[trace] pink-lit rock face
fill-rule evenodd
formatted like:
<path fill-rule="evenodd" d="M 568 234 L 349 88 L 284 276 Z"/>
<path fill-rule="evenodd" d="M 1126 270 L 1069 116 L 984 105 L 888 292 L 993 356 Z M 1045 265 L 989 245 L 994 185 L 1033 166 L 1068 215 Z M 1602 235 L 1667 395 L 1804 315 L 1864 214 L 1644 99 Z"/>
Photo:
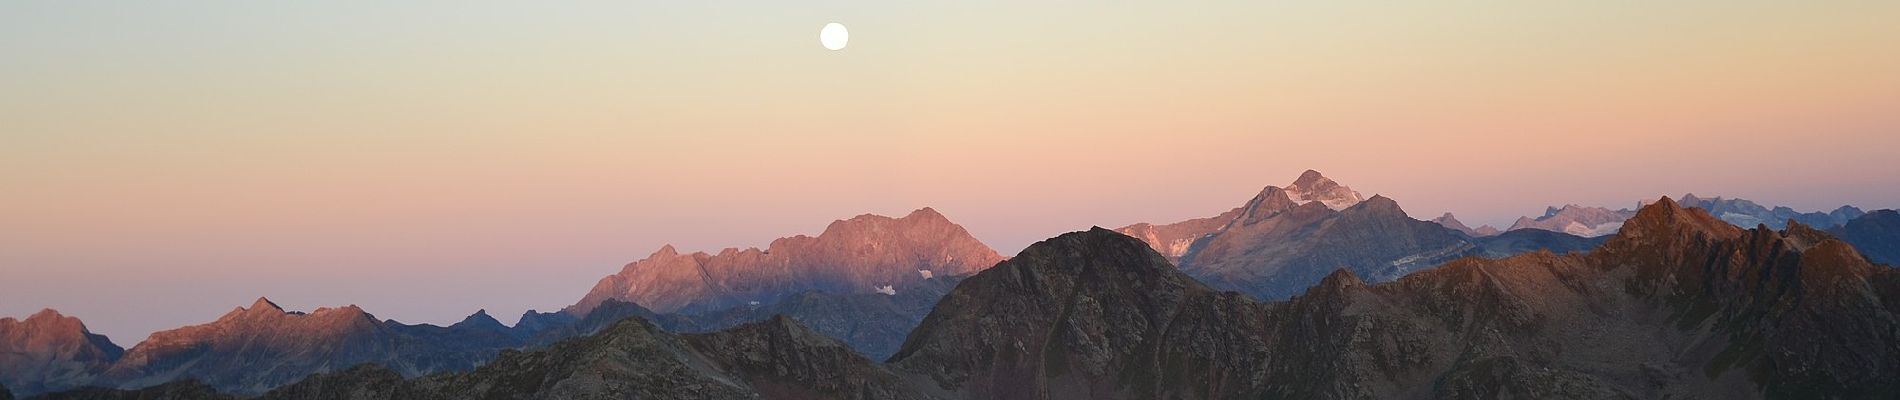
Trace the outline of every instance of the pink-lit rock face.
<path fill-rule="evenodd" d="M 714 310 L 755 301 L 769 303 L 792 293 L 815 290 L 839 293 L 874 293 L 879 287 L 912 283 L 925 279 L 919 271 L 930 271 L 933 276 L 967 275 L 999 263 L 1003 257 L 935 210 L 925 207 L 899 219 L 868 214 L 834 222 L 816 237 L 802 235 L 774 240 L 766 249 L 726 249 L 714 255 L 701 252 L 682 254 L 669 245 L 641 260 L 627 265 L 622 271 L 604 278 L 584 297 L 567 311 L 583 316 L 607 298 L 629 301 L 659 312 Z"/>
<path fill-rule="evenodd" d="M 36 393 L 52 388 L 65 388 L 85 383 L 121 356 L 124 350 L 103 336 L 92 334 L 78 318 L 62 315 L 57 310 L 45 309 L 22 320 L 11 318 L 0 318 L 0 379 L 0 383 L 12 390 L 24 393 Z"/>

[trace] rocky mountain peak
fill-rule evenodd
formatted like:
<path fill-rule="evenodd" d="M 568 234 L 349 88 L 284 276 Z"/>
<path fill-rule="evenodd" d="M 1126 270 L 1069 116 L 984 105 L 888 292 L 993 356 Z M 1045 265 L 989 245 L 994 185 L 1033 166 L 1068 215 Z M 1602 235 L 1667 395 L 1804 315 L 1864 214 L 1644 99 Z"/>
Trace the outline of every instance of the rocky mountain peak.
<path fill-rule="evenodd" d="M 42 335 L 62 337 L 77 337 L 96 336 L 91 334 L 79 318 L 65 315 L 52 308 L 45 308 L 21 320 L 10 317 L 0 319 L 0 331 L 14 331 L 24 332 L 34 335 Z M 118 346 L 106 342 L 103 347 L 108 347 L 115 352 Z M 0 337 L 4 337 L 8 333 L 0 332 Z M 103 336 L 98 336 L 99 341 L 104 341 Z M 4 349 L 6 345 L 0 344 L 0 349 Z M 4 359 L 4 354 L 0 354 L 0 360 Z"/>
<path fill-rule="evenodd" d="M 1280 213 L 1297 207 L 1300 203 L 1294 201 L 1286 191 L 1280 187 L 1268 186 L 1246 204 L 1243 213 L 1239 218 L 1243 223 L 1253 223 L 1271 217 Z"/>
<path fill-rule="evenodd" d="M 1303 172 L 1296 180 L 1293 184 L 1295 186 L 1311 188 L 1315 187 L 1323 182 L 1328 183 L 1333 183 L 1330 179 L 1326 178 L 1322 173 L 1316 170 L 1308 169 Z"/>
<path fill-rule="evenodd" d="M 925 221 L 939 221 L 948 222 L 947 217 L 931 207 L 927 206 L 913 211 L 900 219 L 906 220 Z"/>
<path fill-rule="evenodd" d="M 265 297 L 258 297 L 249 307 L 236 307 L 218 319 L 221 320 L 228 320 L 242 318 L 262 318 L 273 317 L 287 314 L 287 312 L 278 305 Z"/>
<path fill-rule="evenodd" d="M 1402 216 L 1406 215 L 1397 202 L 1390 198 L 1380 195 L 1376 195 L 1371 198 L 1365 200 L 1359 204 L 1354 206 L 1354 208 L 1359 208 L 1365 211 L 1375 212 Z"/>
<path fill-rule="evenodd" d="M 251 311 L 267 311 L 277 313 L 281 313 L 285 311 L 278 305 L 265 297 L 260 297 L 253 302 L 253 304 L 246 310 Z"/>
<path fill-rule="evenodd" d="M 678 256 L 679 254 L 676 248 L 670 244 L 665 244 L 648 256 L 649 259 L 660 258 L 669 258 Z"/>
<path fill-rule="evenodd" d="M 1611 242 L 1645 241 L 1652 238 L 1691 238 L 1698 237 L 1708 240 L 1729 239 L 1742 236 L 1742 230 L 1717 218 L 1700 208 L 1685 208 L 1671 198 L 1665 196 L 1657 201 L 1648 205 L 1637 211 L 1636 215 L 1623 223 L 1620 233 Z"/>
<path fill-rule="evenodd" d="M 1498 229 L 1489 225 L 1485 225 L 1474 228 L 1465 224 L 1454 216 L 1453 213 L 1447 212 L 1441 216 L 1429 221 L 1451 229 L 1456 230 L 1474 238 L 1494 236 L 1502 233 Z"/>
<path fill-rule="evenodd" d="M 507 327 L 487 313 L 485 309 L 481 309 L 476 312 L 466 317 L 461 321 L 451 326 L 464 327 L 505 328 Z"/>
<path fill-rule="evenodd" d="M 1299 203 L 1314 202 L 1319 202 L 1335 210 L 1341 210 L 1354 205 L 1363 200 L 1359 193 L 1326 177 L 1314 170 L 1307 170 L 1293 183 L 1284 188 L 1290 198 Z"/>
<path fill-rule="evenodd" d="M 90 377 L 117 361 L 125 351 L 104 336 L 92 334 L 79 319 L 48 308 L 35 313 L 23 319 L 0 318 L 0 384 L 24 394 L 38 393 L 88 383 Z"/>

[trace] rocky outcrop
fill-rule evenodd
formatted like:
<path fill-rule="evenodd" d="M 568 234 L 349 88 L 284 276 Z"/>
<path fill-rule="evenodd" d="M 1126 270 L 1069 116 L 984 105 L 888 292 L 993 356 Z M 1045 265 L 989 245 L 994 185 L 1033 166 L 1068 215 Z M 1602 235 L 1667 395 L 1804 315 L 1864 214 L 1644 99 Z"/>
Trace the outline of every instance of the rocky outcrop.
<path fill-rule="evenodd" d="M 91 333 L 78 318 L 63 315 L 53 309 L 45 309 L 22 320 L 11 318 L 0 318 L 0 384 L 22 395 L 73 388 L 86 384 L 122 356 L 124 350 L 103 336 Z"/>
<path fill-rule="evenodd" d="M 1350 270 L 1335 271 L 1301 295 L 1284 302 L 1266 303 L 1204 287 L 1172 268 L 1143 242 L 1102 230 L 1072 233 L 1034 245 L 1015 258 L 965 281 L 934 310 L 891 361 L 895 368 L 924 376 L 959 397 L 1013 399 L 1108 398 L 1874 398 L 1900 387 L 1900 325 L 1892 312 L 1900 309 L 1900 272 L 1871 266 L 1842 241 L 1806 233 L 1785 234 L 1764 228 L 1746 231 L 1666 199 L 1644 208 L 1601 248 L 1585 254 L 1530 253 L 1503 259 L 1467 258 L 1383 284 L 1368 284 Z"/>
<path fill-rule="evenodd" d="M 1830 230 L 1832 234 L 1855 246 L 1859 252 L 1875 263 L 1891 266 L 1900 266 L 1900 213 L 1893 210 L 1877 210 L 1852 219 L 1843 225 Z"/>
<path fill-rule="evenodd" d="M 604 278 L 580 301 L 565 311 L 582 317 L 607 298 L 636 303 L 660 313 L 694 313 L 715 311 L 756 302 L 769 305 L 788 295 L 814 290 L 832 293 L 873 293 L 881 287 L 908 284 L 925 280 L 928 275 L 946 276 L 971 274 L 995 264 L 1003 258 L 932 208 L 923 208 L 901 218 L 865 215 L 834 222 L 818 237 L 798 236 L 775 240 L 765 249 L 726 249 L 717 254 L 697 253 L 683 254 L 668 245 L 644 259 L 627 265 L 621 272 Z"/>
<path fill-rule="evenodd" d="M 1475 228 L 1470 227 L 1461 222 L 1451 213 L 1447 212 L 1441 216 L 1429 221 L 1460 232 L 1474 238 L 1494 236 L 1503 232 L 1489 225 L 1485 225 Z"/>

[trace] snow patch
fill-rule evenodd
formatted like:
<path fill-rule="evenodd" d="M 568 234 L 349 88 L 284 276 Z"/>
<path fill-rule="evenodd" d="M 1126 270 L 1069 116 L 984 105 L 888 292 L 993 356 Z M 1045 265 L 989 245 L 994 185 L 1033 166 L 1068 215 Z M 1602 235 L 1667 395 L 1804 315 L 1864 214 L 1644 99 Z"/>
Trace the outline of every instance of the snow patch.
<path fill-rule="evenodd" d="M 918 270 L 919 274 L 923 279 L 928 280 L 933 278 L 933 272 L 929 270 Z"/>
<path fill-rule="evenodd" d="M 884 286 L 879 286 L 874 289 L 875 292 L 887 295 L 891 295 L 893 296 L 897 293 L 892 285 L 882 285 Z"/>

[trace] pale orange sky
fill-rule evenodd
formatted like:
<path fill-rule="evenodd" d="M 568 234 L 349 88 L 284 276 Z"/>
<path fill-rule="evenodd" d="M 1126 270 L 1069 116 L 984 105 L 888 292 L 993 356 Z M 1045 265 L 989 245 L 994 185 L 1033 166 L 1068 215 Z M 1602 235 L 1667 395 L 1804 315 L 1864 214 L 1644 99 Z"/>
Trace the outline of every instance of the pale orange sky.
<path fill-rule="evenodd" d="M 695 2 L 691 4 L 95 4 L 14 1 L 0 5 L 0 316 L 24 316 L 41 307 L 59 308 L 128 346 L 152 330 L 205 321 L 263 294 L 295 310 L 355 303 L 385 318 L 445 324 L 483 307 L 509 321 L 525 308 L 554 309 L 573 302 L 598 278 L 666 243 L 699 250 L 765 245 L 772 237 L 817 233 L 833 219 L 934 206 L 1004 253 L 1067 230 L 1213 215 L 1312 167 L 1360 191 L 1394 197 L 1416 218 L 1454 211 L 1468 222 L 1500 224 L 1563 202 L 1624 207 L 1662 194 L 1726 195 L 1813 211 L 1849 203 L 1870 209 L 1900 207 L 1900 161 L 1900 2 L 1671 2 L 1667 4 L 1486 4 L 1293 5 L 1262 2 L 1154 2 L 1150 4 L 980 2 Z M 834 53 L 817 44 L 817 29 L 834 20 L 851 27 L 850 47 Z"/>

